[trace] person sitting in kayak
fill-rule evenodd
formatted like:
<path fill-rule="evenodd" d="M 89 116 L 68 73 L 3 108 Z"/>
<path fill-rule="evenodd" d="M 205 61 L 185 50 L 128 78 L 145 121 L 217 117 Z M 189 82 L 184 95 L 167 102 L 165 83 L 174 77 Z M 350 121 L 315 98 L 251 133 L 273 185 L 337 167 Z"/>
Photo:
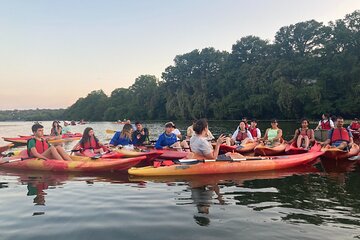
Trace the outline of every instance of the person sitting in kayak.
<path fill-rule="evenodd" d="M 248 129 L 252 136 L 254 140 L 255 141 L 256 141 L 261 138 L 261 132 L 259 128 L 257 128 L 257 121 L 258 120 L 254 119 L 251 121 L 250 128 Z"/>
<path fill-rule="evenodd" d="M 61 129 L 58 121 L 53 121 L 51 131 L 50 136 L 61 136 L 62 132 L 62 129 Z"/>
<path fill-rule="evenodd" d="M 325 130 L 329 130 L 333 128 L 334 128 L 334 122 L 330 119 L 330 115 L 326 113 L 325 112 L 322 116 L 322 120 L 320 122 L 319 120 L 318 126 L 314 129 L 316 130 L 320 130 L 318 129 Z"/>
<path fill-rule="evenodd" d="M 133 143 L 132 137 L 133 129 L 132 125 L 128 123 L 126 123 L 123 127 L 122 131 L 116 131 L 114 135 L 110 141 L 109 146 L 119 146 L 117 145 L 125 146 L 132 145 Z"/>
<path fill-rule="evenodd" d="M 201 120 L 197 120 L 193 126 L 194 131 L 195 135 L 190 138 L 190 145 L 191 149 L 195 156 L 194 157 L 198 159 L 215 159 L 217 158 L 219 153 L 220 145 L 225 142 L 226 138 L 224 135 L 220 135 L 216 142 L 215 149 L 213 148 L 212 144 L 208 141 L 207 136 L 208 127 L 208 123 L 206 119 L 199 119 Z"/>
<path fill-rule="evenodd" d="M 175 126 L 173 122 L 169 122 L 165 124 L 165 131 L 159 136 L 157 142 L 156 140 L 155 148 L 160 150 L 163 149 L 169 149 L 174 148 L 178 150 L 178 151 L 182 151 L 182 148 L 186 149 L 185 150 L 185 151 L 189 151 L 189 147 L 186 141 L 179 142 L 179 141 L 175 133 L 173 133 L 173 131 L 175 128 Z"/>
<path fill-rule="evenodd" d="M 142 144 L 147 143 L 150 141 L 149 138 L 149 131 L 148 129 L 143 127 L 141 123 L 142 122 L 135 122 L 136 130 L 133 132 L 132 137 L 134 146 L 135 145 L 144 145 Z"/>
<path fill-rule="evenodd" d="M 187 128 L 186 140 L 189 141 L 192 136 L 196 135 L 196 134 L 193 128 L 194 124 L 198 121 L 197 120 L 193 120 L 193 124 Z M 214 139 L 215 139 L 215 138 L 212 133 L 211 133 L 209 129 L 207 129 L 207 131 L 206 136 L 208 141 L 210 141 Z"/>
<path fill-rule="evenodd" d="M 27 152 L 30 158 L 31 157 L 40 158 L 45 160 L 50 159 L 63 160 L 67 160 L 71 161 L 72 159 L 70 157 L 61 146 L 51 146 L 44 138 L 43 140 L 44 132 L 44 127 L 40 124 L 37 123 L 32 126 L 32 131 L 34 135 L 34 138 L 29 139 L 27 143 Z"/>
<path fill-rule="evenodd" d="M 324 146 L 328 144 L 341 150 L 348 150 L 352 147 L 353 141 L 353 136 L 351 132 L 347 129 L 343 127 L 344 123 L 344 119 L 343 118 L 339 116 L 336 121 L 336 127 L 328 132 L 328 138 L 322 145 Z"/>
<path fill-rule="evenodd" d="M 64 126 L 62 130 L 62 134 L 71 134 L 70 127 L 69 126 L 70 124 L 65 121 L 64 122 Z"/>
<path fill-rule="evenodd" d="M 235 144 L 240 145 L 245 144 L 254 140 L 251 134 L 247 129 L 246 127 L 246 123 L 244 121 L 240 121 L 238 128 L 235 131 L 232 135 L 231 138 L 226 138 L 226 143 L 228 146 L 235 145 Z"/>
<path fill-rule="evenodd" d="M 296 130 L 293 139 L 292 139 L 287 143 L 292 144 L 295 140 L 297 144 L 296 146 L 299 148 L 309 149 L 315 142 L 314 130 L 309 128 L 309 123 L 308 119 L 305 119 L 305 118 L 301 120 L 301 128 L 297 129 Z"/>
<path fill-rule="evenodd" d="M 360 130 L 360 124 L 357 118 L 354 118 L 354 119 L 348 127 L 348 128 L 352 133 L 352 131 L 356 131 L 359 132 Z"/>
<path fill-rule="evenodd" d="M 168 122 L 169 124 L 171 123 L 172 127 L 172 133 L 174 133 L 177 137 L 177 139 L 178 141 L 182 139 L 182 135 L 179 129 L 177 129 L 175 124 L 173 122 Z"/>
<path fill-rule="evenodd" d="M 249 126 L 248 122 L 247 117 L 242 117 L 242 120 L 245 124 L 245 128 L 248 129 L 249 129 L 250 126 Z"/>
<path fill-rule="evenodd" d="M 73 150 L 80 150 L 80 152 L 82 152 L 86 150 L 90 150 L 94 153 L 102 153 L 108 151 L 109 149 L 100 142 L 99 141 L 97 137 L 95 136 L 93 128 L 89 127 L 88 127 L 84 129 L 83 135 L 79 142 L 73 147 Z"/>
<path fill-rule="evenodd" d="M 264 138 L 261 140 L 264 140 L 266 144 L 273 146 L 277 146 L 280 145 L 282 138 L 283 133 L 282 132 L 282 128 L 281 130 L 278 126 L 278 123 L 276 119 L 273 119 L 271 122 L 271 128 L 268 128 L 265 133 Z"/>

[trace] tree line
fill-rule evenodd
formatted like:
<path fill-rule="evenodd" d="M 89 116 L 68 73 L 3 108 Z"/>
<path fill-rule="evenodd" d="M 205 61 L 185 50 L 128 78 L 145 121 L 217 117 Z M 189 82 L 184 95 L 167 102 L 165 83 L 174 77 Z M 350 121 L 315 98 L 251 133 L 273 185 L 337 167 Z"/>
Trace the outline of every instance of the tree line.
<path fill-rule="evenodd" d="M 91 92 L 84 98 L 79 99 L 63 113 L 63 119 L 84 119 L 92 121 L 114 121 L 120 119 L 191 119 L 195 118 L 222 119 L 239 119 L 243 116 L 254 117 L 260 119 L 270 118 L 297 119 L 302 117 L 319 118 L 322 113 L 330 113 L 349 118 L 360 115 L 360 11 L 357 10 L 341 19 L 325 24 L 312 20 L 281 27 L 276 33 L 273 42 L 254 36 L 245 36 L 233 44 L 231 52 L 217 50 L 211 47 L 192 51 L 175 57 L 173 65 L 167 67 L 163 72 L 160 80 L 151 75 L 142 75 L 135 79 L 134 84 L 128 88 L 116 88 L 109 97 L 101 90 Z"/>

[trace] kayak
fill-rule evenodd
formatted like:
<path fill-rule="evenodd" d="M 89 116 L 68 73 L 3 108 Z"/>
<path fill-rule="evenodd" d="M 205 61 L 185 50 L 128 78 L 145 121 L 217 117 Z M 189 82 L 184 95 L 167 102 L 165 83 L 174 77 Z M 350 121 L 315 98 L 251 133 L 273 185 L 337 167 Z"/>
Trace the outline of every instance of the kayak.
<path fill-rule="evenodd" d="M 355 144 L 353 144 L 351 149 L 349 150 L 351 151 L 345 151 L 338 149 L 334 147 L 329 146 L 329 145 L 321 149 L 324 153 L 323 157 L 326 159 L 330 159 L 341 160 L 347 159 L 357 155 L 360 151 L 359 145 Z"/>
<path fill-rule="evenodd" d="M 229 146 L 225 144 L 221 144 L 220 147 L 220 152 L 224 152 L 224 153 L 228 152 L 232 152 L 245 153 L 253 151 L 254 149 L 258 144 L 257 142 L 251 142 L 241 145 L 239 145 Z"/>
<path fill-rule="evenodd" d="M 126 170 L 138 164 L 147 157 L 143 156 L 132 158 L 114 159 L 110 159 L 100 158 L 95 160 L 88 157 L 74 156 L 70 156 L 74 161 L 54 160 L 46 160 L 34 158 L 23 158 L 23 160 L 18 156 L 7 158 L 0 158 L 0 168 L 4 169 L 21 170 L 51 171 L 58 172 L 94 172 L 115 171 Z"/>
<path fill-rule="evenodd" d="M 80 133 L 65 133 L 67 134 L 63 134 L 60 136 L 64 139 L 65 138 L 75 138 L 82 137 L 82 134 Z M 30 139 L 34 137 L 33 135 L 19 135 L 20 138 L 26 139 Z M 44 138 L 46 138 L 44 139 L 53 137 L 55 136 L 45 135 Z"/>
<path fill-rule="evenodd" d="M 216 161 L 212 160 L 206 161 L 199 161 L 194 164 L 177 164 L 169 166 L 157 167 L 150 166 L 141 168 L 131 168 L 127 171 L 130 175 L 143 176 L 166 176 L 189 175 L 215 174 L 236 173 L 266 171 L 290 168 L 310 163 L 323 154 L 323 152 L 311 152 L 302 154 L 271 157 L 262 157 L 261 160 L 252 160 L 230 161 Z"/>
<path fill-rule="evenodd" d="M 11 138 L 3 137 L 4 141 L 10 142 L 17 145 L 26 145 L 28 140 L 31 138 L 20 138 L 22 137 L 16 138 Z M 69 142 L 81 139 L 81 137 L 68 137 L 70 138 L 53 139 L 47 141 L 52 144 L 60 143 Z"/>
<path fill-rule="evenodd" d="M 159 157 L 157 158 L 164 159 L 170 159 L 168 160 L 179 159 L 186 158 L 189 154 L 190 152 L 179 151 L 173 150 L 158 150 L 156 151 L 162 155 L 157 156 Z"/>
<path fill-rule="evenodd" d="M 259 143 L 254 149 L 254 151 L 255 155 L 270 156 L 280 155 L 285 152 L 286 145 L 285 143 L 281 143 L 280 145 L 273 147 L 268 146 L 263 143 Z"/>
<path fill-rule="evenodd" d="M 9 145 L 1 146 L 0 147 L 0 153 L 1 153 L 8 150 L 9 149 L 13 146 L 15 145 L 13 144 L 7 144 Z"/>
<path fill-rule="evenodd" d="M 297 147 L 297 143 L 295 141 L 291 144 L 287 144 L 285 151 L 286 154 L 298 154 L 315 151 L 320 151 L 321 149 L 321 145 L 317 142 L 308 150 L 309 149 L 299 148 Z"/>

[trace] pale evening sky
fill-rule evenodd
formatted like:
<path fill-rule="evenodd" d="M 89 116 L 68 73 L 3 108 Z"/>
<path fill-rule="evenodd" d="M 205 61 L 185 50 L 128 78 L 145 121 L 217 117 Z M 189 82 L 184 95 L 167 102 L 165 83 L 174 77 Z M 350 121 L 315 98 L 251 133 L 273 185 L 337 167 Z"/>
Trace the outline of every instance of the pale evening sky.
<path fill-rule="evenodd" d="M 0 80 L 1 84 L 0 109 L 57 108 L 69 106 L 79 98 L 87 95 L 90 91 L 102 89 L 108 94 L 117 87 L 129 87 L 140 74 L 152 74 L 159 78 L 166 67 L 172 64 L 176 55 L 207 47 L 230 51 L 233 44 L 243 36 L 254 35 L 272 41 L 276 32 L 280 27 L 313 19 L 326 23 L 340 18 L 360 8 L 360 0 L 306 0 L 300 1 L 278 0 L 188 0 L 176 1 L 156 0 L 152 1 L 84 0 L 64 0 L 60 1 L 38 0 L 0 0 Z"/>

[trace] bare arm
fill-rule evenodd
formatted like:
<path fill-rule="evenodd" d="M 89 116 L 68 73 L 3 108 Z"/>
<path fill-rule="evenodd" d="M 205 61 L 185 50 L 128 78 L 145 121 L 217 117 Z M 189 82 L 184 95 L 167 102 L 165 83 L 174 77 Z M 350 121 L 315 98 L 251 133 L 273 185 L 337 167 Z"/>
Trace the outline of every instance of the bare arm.
<path fill-rule="evenodd" d="M 38 152 L 34 146 L 30 151 L 32 156 L 37 157 L 35 158 L 47 159 L 47 158 L 39 153 Z"/>

